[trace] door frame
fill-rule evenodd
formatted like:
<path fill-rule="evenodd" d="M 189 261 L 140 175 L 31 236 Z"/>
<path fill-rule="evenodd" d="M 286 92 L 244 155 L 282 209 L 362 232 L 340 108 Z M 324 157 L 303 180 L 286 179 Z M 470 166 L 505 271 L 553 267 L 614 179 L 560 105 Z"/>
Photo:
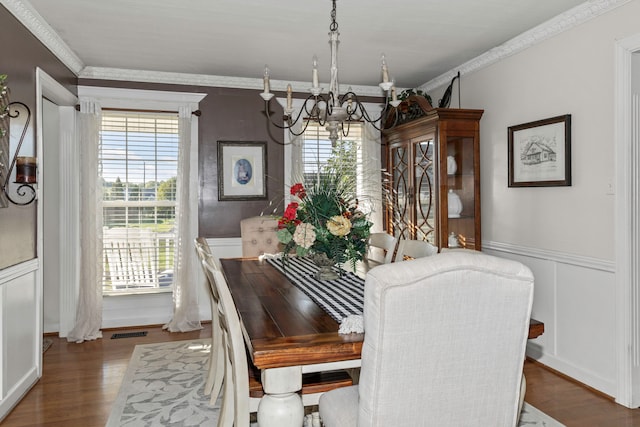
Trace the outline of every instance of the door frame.
<path fill-rule="evenodd" d="M 637 322 L 640 315 L 640 265 L 638 258 L 640 247 L 640 229 L 638 219 L 640 215 L 640 204 L 638 198 L 638 191 L 640 187 L 640 150 L 638 146 L 640 139 L 637 131 L 640 126 L 638 114 L 638 104 L 634 110 L 634 97 L 637 105 L 640 94 L 633 94 L 632 75 L 640 70 L 633 70 L 632 55 L 636 52 L 640 52 L 640 33 L 615 42 L 614 115 L 614 130 L 616 173 L 615 227 L 616 275 L 616 331 L 617 385 L 616 402 L 630 408 L 640 407 L 640 327 Z"/>
<path fill-rule="evenodd" d="M 59 336 L 64 338 L 75 323 L 75 308 L 78 264 L 77 260 L 78 236 L 78 192 L 73 190 L 77 185 L 77 158 L 75 122 L 75 108 L 77 97 L 40 68 L 36 68 L 36 141 L 37 153 L 43 153 L 43 98 L 47 99 L 58 106 L 60 117 L 60 130 L 59 141 L 60 145 L 60 159 L 46 159 L 40 156 L 39 177 L 42 178 L 42 170 L 51 162 L 58 162 L 60 166 L 60 241 L 58 246 L 60 261 L 60 275 L 58 282 L 60 286 L 60 319 Z M 37 252 L 40 260 L 37 277 L 37 288 L 40 294 L 38 327 L 42 329 L 43 259 L 45 257 L 43 241 L 44 227 L 43 203 L 38 203 L 37 212 Z M 43 201 L 42 186 L 38 190 L 38 198 Z"/>

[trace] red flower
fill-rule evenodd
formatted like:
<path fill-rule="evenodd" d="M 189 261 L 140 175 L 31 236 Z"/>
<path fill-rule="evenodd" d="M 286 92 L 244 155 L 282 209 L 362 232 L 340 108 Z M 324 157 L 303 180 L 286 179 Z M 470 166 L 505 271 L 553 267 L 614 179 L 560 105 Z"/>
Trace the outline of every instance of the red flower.
<path fill-rule="evenodd" d="M 296 183 L 291 187 L 290 191 L 291 195 L 293 195 L 298 197 L 303 200 L 306 196 L 306 191 L 302 183 Z"/>
<path fill-rule="evenodd" d="M 283 215 L 284 219 L 291 221 L 295 219 L 297 214 L 298 203 L 296 202 L 291 202 L 287 207 Z"/>

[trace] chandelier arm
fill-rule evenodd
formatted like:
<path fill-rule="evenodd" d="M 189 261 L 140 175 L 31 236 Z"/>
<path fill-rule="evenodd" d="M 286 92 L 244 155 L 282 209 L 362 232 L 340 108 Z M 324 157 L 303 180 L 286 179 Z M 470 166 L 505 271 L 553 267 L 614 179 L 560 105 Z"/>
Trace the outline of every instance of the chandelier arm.
<path fill-rule="evenodd" d="M 303 111 L 309 113 L 307 106 L 307 102 L 314 96 L 309 96 L 304 103 L 304 108 L 301 108 L 298 114 L 294 120 L 290 120 L 292 118 L 287 115 L 283 116 L 288 118 L 289 125 L 284 125 L 280 124 L 272 119 L 270 113 L 271 111 L 269 107 L 271 100 L 265 101 L 265 111 L 266 115 L 267 123 L 272 125 L 280 129 L 288 130 L 297 137 L 303 133 L 296 134 L 293 130 L 293 127 L 300 119 L 302 115 Z"/>
<path fill-rule="evenodd" d="M 381 111 L 380 116 L 375 119 L 372 119 L 362 103 L 354 92 L 350 91 L 343 95 L 340 99 L 341 104 L 351 101 L 351 103 L 356 106 L 348 116 L 355 116 L 359 109 L 360 110 L 362 118 L 366 121 L 373 124 L 379 121 L 384 118 L 385 112 L 389 107 L 389 102 L 388 97 L 385 96 L 385 103 Z"/>
<path fill-rule="evenodd" d="M 345 126 L 343 121 L 342 125 L 342 133 L 343 137 L 347 138 L 350 130 L 350 128 L 351 120 L 347 120 L 346 122 L 347 124 L 347 128 L 345 132 Z"/>

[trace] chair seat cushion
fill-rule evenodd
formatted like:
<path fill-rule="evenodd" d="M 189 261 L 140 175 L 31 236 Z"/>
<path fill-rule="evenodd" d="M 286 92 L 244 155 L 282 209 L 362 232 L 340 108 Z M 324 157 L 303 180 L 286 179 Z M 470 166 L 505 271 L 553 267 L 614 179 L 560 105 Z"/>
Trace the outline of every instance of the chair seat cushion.
<path fill-rule="evenodd" d="M 358 389 L 358 385 L 354 386 L 341 388 L 325 393 L 320 397 L 319 406 L 320 416 L 325 427 L 356 427 L 358 418 L 358 402 L 359 398 Z"/>

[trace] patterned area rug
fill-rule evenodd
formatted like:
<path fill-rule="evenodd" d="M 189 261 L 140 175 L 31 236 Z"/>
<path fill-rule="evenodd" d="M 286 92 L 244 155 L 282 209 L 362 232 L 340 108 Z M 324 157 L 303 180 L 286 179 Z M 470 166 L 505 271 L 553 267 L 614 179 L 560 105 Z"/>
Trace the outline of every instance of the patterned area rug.
<path fill-rule="evenodd" d="M 220 405 L 220 398 L 213 407 L 209 405 L 209 398 L 203 394 L 210 345 L 210 340 L 198 339 L 136 346 L 108 420 L 106 427 L 135 427 L 168 426 L 172 427 L 201 426 L 216 426 Z M 518 427 L 565 427 L 532 406 L 525 403 Z"/>

